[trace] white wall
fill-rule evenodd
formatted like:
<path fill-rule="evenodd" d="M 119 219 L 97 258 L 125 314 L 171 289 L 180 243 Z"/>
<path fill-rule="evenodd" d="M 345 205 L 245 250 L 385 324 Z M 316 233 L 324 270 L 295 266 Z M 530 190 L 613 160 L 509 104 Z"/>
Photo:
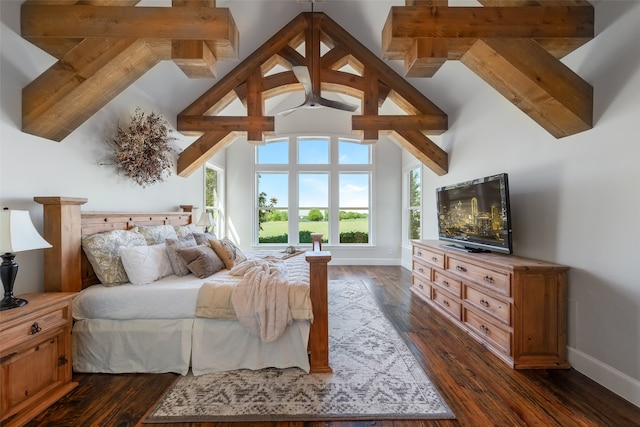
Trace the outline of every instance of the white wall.
<path fill-rule="evenodd" d="M 435 187 L 505 171 L 510 177 L 515 254 L 570 265 L 569 356 L 574 367 L 640 406 L 640 280 L 636 269 L 640 254 L 640 191 L 638 187 L 640 180 L 640 52 L 636 46 L 640 36 L 640 2 L 632 1 L 599 1 L 596 6 L 596 38 L 563 60 L 594 87 L 595 128 L 557 141 L 460 63 L 448 62 L 433 78 L 408 80 L 449 115 L 451 129 L 436 140 L 449 154 L 449 173 L 441 178 L 424 169 L 424 238 L 436 238 Z M 96 165 L 106 152 L 105 140 L 112 134 L 118 120 L 125 120 L 136 106 L 155 110 L 175 124 L 175 115 L 216 81 L 188 81 L 171 62 L 162 62 L 60 143 L 21 133 L 21 89 L 53 63 L 53 59 L 20 37 L 20 0 L 0 2 L 0 205 L 29 210 L 37 228 L 41 229 L 41 207 L 32 201 L 34 196 L 60 195 L 89 198 L 87 210 L 175 210 L 179 204 L 203 205 L 201 170 L 186 179 L 173 175 L 164 183 L 142 190 L 116 174 L 112 167 Z M 396 262 L 401 255 L 400 196 L 401 168 L 409 158 L 388 141 L 376 145 L 377 166 L 376 174 L 376 248 L 357 253 L 334 249 L 335 262 Z M 308 10 L 308 4 L 285 1 L 274 2 L 219 2 L 229 6 L 241 32 L 241 60 L 302 10 Z M 252 212 L 244 196 L 253 196 L 252 149 L 236 141 L 226 153 L 228 233 L 236 232 L 243 247 L 250 244 Z M 403 4 L 402 0 L 369 2 L 363 15 L 372 21 L 352 20 L 360 1 L 324 2 L 317 6 L 380 56 L 381 28 L 390 6 Z M 17 293 L 42 290 L 42 251 L 33 251 L 17 255 L 21 267 L 16 286 Z M 238 64 L 232 61 L 219 63 L 219 78 Z M 389 65 L 402 74 L 402 61 L 388 61 Z M 409 254 L 402 250 L 403 264 L 407 264 Z M 181 148 L 190 142 L 181 137 Z"/>
<path fill-rule="evenodd" d="M 460 63 L 450 62 L 428 82 L 414 82 L 438 105 L 450 114 L 450 130 L 443 135 L 441 144 L 449 154 L 449 173 L 441 178 L 428 171 L 424 174 L 423 237 L 437 239 L 435 188 L 445 185 L 502 172 L 509 174 L 515 254 L 571 266 L 569 281 L 569 359 L 574 367 L 640 406 L 640 275 L 637 270 L 640 259 L 640 103 L 640 51 L 635 44 L 640 38 L 640 2 L 604 1 L 596 5 L 596 38 L 564 59 L 565 63 L 594 87 L 594 129 L 558 141 Z M 441 85 L 455 75 L 459 86 Z M 403 264 L 410 266 L 410 251 L 404 250 Z M 404 155 L 403 164 L 411 163 L 411 156 Z"/>

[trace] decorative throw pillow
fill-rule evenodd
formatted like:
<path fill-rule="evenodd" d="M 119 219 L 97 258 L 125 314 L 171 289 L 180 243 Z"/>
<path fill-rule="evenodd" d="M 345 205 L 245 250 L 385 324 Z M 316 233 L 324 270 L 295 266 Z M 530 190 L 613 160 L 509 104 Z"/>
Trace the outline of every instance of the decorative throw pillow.
<path fill-rule="evenodd" d="M 210 233 L 193 233 L 193 237 L 194 237 L 198 245 L 204 245 L 211 246 L 209 240 L 212 239 L 217 240 L 217 236 L 213 233 L 209 232 Z"/>
<path fill-rule="evenodd" d="M 193 247 L 180 249 L 179 248 L 178 253 L 185 263 L 190 271 L 199 278 L 205 278 L 225 268 L 225 264 L 219 258 L 211 247 L 207 245 L 201 245 Z"/>
<path fill-rule="evenodd" d="M 121 259 L 130 283 L 135 284 L 147 284 L 174 273 L 166 251 L 166 246 L 163 242 L 162 244 L 147 246 L 124 247 L 120 248 Z"/>
<path fill-rule="evenodd" d="M 246 260 L 247 258 L 237 246 L 229 239 L 225 237 L 225 238 L 218 240 L 210 239 L 211 246 L 216 253 L 219 257 L 224 263 L 227 269 L 231 269 L 235 265 Z"/>
<path fill-rule="evenodd" d="M 86 255 L 92 266 L 96 275 L 102 284 L 106 286 L 113 286 L 129 282 L 127 275 L 121 260 L 120 253 L 121 247 L 146 246 L 146 241 L 144 237 L 141 233 L 135 231 L 121 230 L 112 230 L 114 231 L 104 232 L 82 237 L 81 243 Z"/>
<path fill-rule="evenodd" d="M 192 222 L 191 224 L 178 226 L 174 226 L 174 229 L 178 237 L 178 239 L 182 239 L 191 235 L 195 233 L 199 233 L 196 227 Z"/>
<path fill-rule="evenodd" d="M 168 238 L 165 242 L 168 257 L 172 268 L 175 275 L 181 277 L 190 273 L 190 271 L 185 263 L 178 253 L 178 250 L 184 248 L 195 247 L 197 244 L 192 235 L 180 240 Z"/>
<path fill-rule="evenodd" d="M 148 245 L 153 245 L 158 244 L 165 243 L 167 238 L 179 239 L 173 226 L 169 225 L 141 226 L 133 227 L 133 231 L 137 231 L 142 234 L 145 238 Z"/>

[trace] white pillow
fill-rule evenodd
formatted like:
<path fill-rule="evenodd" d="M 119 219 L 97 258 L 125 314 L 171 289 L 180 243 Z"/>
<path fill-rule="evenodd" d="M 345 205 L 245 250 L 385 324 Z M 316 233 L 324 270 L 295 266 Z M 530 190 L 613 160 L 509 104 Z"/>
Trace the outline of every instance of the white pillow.
<path fill-rule="evenodd" d="M 166 252 L 166 246 L 164 243 L 155 245 L 147 246 L 121 247 L 120 252 L 122 263 L 131 284 L 146 284 L 151 283 L 163 277 L 173 274 L 173 270 Z"/>

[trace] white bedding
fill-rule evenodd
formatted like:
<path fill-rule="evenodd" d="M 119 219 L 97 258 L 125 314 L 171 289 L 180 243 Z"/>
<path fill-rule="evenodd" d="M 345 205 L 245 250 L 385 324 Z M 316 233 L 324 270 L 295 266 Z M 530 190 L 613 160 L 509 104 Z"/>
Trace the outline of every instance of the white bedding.
<path fill-rule="evenodd" d="M 108 319 L 115 320 L 138 319 L 174 319 L 195 318 L 196 305 L 198 292 L 203 283 L 212 282 L 231 285 L 238 282 L 241 278 L 229 275 L 229 270 L 225 269 L 207 278 L 201 279 L 191 274 L 181 277 L 170 275 L 150 284 L 139 285 L 129 284 L 108 287 L 101 285 L 93 285 L 83 290 L 75 299 L 73 305 L 73 318 L 78 319 Z M 299 255 L 287 259 L 283 261 L 287 267 L 290 283 L 295 285 L 304 284 L 309 285 L 309 270 L 304 255 Z"/>

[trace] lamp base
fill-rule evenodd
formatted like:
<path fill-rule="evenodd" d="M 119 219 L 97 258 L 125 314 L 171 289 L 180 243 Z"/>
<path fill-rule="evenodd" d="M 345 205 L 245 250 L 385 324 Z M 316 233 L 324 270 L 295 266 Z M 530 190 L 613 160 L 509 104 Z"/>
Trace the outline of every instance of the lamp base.
<path fill-rule="evenodd" d="M 9 296 L 5 296 L 0 302 L 0 311 L 16 308 L 26 305 L 29 301 L 22 299 L 14 297 L 16 296 L 11 295 Z"/>

